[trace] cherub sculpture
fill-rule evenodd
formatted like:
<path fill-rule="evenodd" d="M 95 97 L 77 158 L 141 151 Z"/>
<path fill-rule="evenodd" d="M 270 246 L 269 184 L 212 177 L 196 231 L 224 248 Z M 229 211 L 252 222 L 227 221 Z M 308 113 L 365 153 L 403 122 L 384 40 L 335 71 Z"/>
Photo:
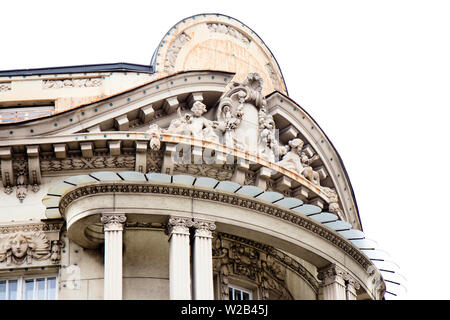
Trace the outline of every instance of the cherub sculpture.
<path fill-rule="evenodd" d="M 305 152 L 302 151 L 304 144 L 303 140 L 296 138 L 289 142 L 290 150 L 283 156 L 282 160 L 277 164 L 287 169 L 295 172 L 303 176 L 314 184 L 320 186 L 320 177 L 318 172 L 314 171 L 312 167 L 310 166 L 315 160 L 319 159 L 319 155 L 315 155 L 311 158 L 308 157 Z"/>
<path fill-rule="evenodd" d="M 192 114 L 186 114 L 182 117 L 181 112 L 178 108 L 178 118 L 171 121 L 171 122 L 166 132 L 176 134 L 183 135 L 192 136 L 197 139 L 202 140 L 207 140 L 219 143 L 219 138 L 214 130 L 213 126 L 213 122 L 203 117 L 202 115 L 207 112 L 206 105 L 199 101 L 195 101 L 191 109 Z"/>

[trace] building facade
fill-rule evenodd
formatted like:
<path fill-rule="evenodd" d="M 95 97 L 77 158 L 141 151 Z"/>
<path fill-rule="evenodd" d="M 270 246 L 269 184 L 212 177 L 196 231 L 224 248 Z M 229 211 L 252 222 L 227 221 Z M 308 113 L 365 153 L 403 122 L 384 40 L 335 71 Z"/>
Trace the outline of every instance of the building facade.
<path fill-rule="evenodd" d="M 171 28 L 160 42 L 149 66 L 125 63 L 0 71 L 0 160 L 2 187 L 0 198 L 0 299 L 345 299 L 383 299 L 386 294 L 394 294 L 401 286 L 396 265 L 364 235 L 351 184 L 339 155 L 321 128 L 305 110 L 289 97 L 280 68 L 267 46 L 251 29 L 233 18 L 217 14 L 203 14 L 184 19 Z"/>

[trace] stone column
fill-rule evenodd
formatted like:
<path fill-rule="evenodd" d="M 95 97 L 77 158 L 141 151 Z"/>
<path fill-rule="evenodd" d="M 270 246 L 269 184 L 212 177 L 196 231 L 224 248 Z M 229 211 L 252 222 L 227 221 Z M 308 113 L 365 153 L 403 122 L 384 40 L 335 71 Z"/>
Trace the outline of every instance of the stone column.
<path fill-rule="evenodd" d="M 344 278 L 345 278 L 346 288 L 346 296 L 347 300 L 357 300 L 357 291 L 360 287 L 360 285 L 358 281 L 348 274 L 346 274 Z"/>
<path fill-rule="evenodd" d="M 124 225 L 126 218 L 125 214 L 119 214 L 113 213 L 111 214 L 102 214 L 101 221 L 103 224 L 105 241 L 104 246 L 105 247 L 104 251 L 105 255 L 104 260 L 104 300 L 122 300 L 122 236 Z"/>
<path fill-rule="evenodd" d="M 194 300 L 214 300 L 213 275 L 212 248 L 212 233 L 216 228 L 215 224 L 211 221 L 195 220 L 193 225 L 195 229 L 193 251 L 193 284 Z"/>
<path fill-rule="evenodd" d="M 322 280 L 322 300 L 346 300 L 346 286 L 344 276 L 346 272 L 334 264 L 328 266 L 319 270 L 318 276 L 319 280 Z"/>
<path fill-rule="evenodd" d="M 168 224 L 167 233 L 169 236 L 169 275 L 170 297 L 171 300 L 191 300 L 191 286 L 190 263 L 190 238 L 189 227 L 191 227 L 193 223 L 191 219 L 180 217 L 170 217 Z"/>

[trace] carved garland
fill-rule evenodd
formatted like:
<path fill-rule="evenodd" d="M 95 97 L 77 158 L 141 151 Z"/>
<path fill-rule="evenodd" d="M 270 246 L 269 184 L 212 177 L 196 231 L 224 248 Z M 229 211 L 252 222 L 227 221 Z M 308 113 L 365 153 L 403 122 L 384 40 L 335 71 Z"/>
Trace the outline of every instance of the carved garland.
<path fill-rule="evenodd" d="M 124 183 L 118 184 L 105 182 L 100 184 L 77 187 L 65 194 L 60 201 L 59 210 L 63 214 L 68 206 L 73 202 L 81 198 L 95 194 L 116 193 L 133 193 L 156 194 L 161 194 L 185 197 L 219 202 L 238 207 L 243 207 L 287 221 L 301 228 L 305 229 L 330 242 L 351 257 L 366 270 L 371 263 L 369 259 L 362 254 L 359 249 L 341 237 L 320 224 L 313 221 L 306 217 L 301 216 L 290 210 L 256 200 L 242 197 L 235 194 L 223 194 L 213 191 L 202 190 L 195 188 L 167 185 L 157 185 L 150 183 L 141 184 L 135 183 Z"/>
<path fill-rule="evenodd" d="M 217 242 L 217 239 L 221 239 L 240 244 L 257 250 L 264 253 L 266 257 L 269 256 L 284 267 L 289 269 L 304 279 L 311 287 L 318 294 L 319 287 L 319 283 L 313 275 L 304 267 L 299 263 L 286 254 L 279 250 L 271 246 L 259 243 L 252 240 L 248 239 L 225 233 L 216 233 L 214 242 Z"/>

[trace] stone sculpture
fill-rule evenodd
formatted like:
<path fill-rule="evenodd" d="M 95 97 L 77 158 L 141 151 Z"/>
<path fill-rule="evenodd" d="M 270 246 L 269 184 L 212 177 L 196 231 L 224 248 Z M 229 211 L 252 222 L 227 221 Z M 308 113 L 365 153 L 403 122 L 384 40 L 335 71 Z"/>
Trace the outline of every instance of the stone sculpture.
<path fill-rule="evenodd" d="M 203 117 L 202 115 L 207 112 L 206 105 L 199 101 L 195 101 L 191 109 L 192 114 L 188 113 L 183 116 L 181 115 L 181 111 L 182 110 L 178 109 L 178 118 L 171 121 L 171 122 L 166 132 L 169 133 L 190 136 L 200 140 L 208 140 L 214 142 L 219 143 L 219 137 L 216 133 L 214 129 L 213 122 Z"/>
<path fill-rule="evenodd" d="M 156 124 L 152 124 L 148 127 L 150 128 L 146 131 L 151 135 L 150 142 L 150 146 L 151 150 L 159 150 L 161 146 L 160 137 L 161 131 L 158 125 Z"/>
<path fill-rule="evenodd" d="M 36 260 L 45 260 L 51 257 L 51 251 L 50 242 L 44 233 L 40 232 L 30 233 L 18 232 L 2 239 L 1 238 L 0 257 L 0 262 L 6 262 L 7 265 L 20 265 L 24 263 L 31 264 L 33 259 Z"/>
<path fill-rule="evenodd" d="M 277 164 L 287 169 L 295 172 L 303 176 L 314 184 L 320 187 L 320 176 L 318 172 L 314 171 L 310 164 L 319 158 L 319 156 L 315 155 L 311 158 L 308 157 L 305 152 L 302 151 L 304 144 L 303 140 L 296 138 L 289 141 L 290 149 Z"/>

